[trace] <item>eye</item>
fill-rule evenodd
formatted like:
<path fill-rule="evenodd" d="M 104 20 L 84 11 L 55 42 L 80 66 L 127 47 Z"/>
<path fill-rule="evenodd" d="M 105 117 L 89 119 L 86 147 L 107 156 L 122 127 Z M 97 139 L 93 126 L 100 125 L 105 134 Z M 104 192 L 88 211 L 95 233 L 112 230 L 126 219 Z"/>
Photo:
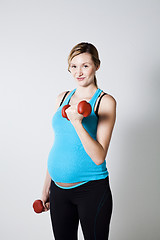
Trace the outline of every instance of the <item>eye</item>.
<path fill-rule="evenodd" d="M 85 68 L 89 66 L 88 65 L 84 65 Z"/>
<path fill-rule="evenodd" d="M 74 68 L 77 66 L 73 65 L 70 67 Z"/>

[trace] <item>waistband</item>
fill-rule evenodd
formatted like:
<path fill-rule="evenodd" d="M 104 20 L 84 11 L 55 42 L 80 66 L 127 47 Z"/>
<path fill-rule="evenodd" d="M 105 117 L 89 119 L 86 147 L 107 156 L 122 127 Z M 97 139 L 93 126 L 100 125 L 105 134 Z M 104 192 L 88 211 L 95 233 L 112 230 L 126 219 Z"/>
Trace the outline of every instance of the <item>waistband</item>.
<path fill-rule="evenodd" d="M 108 174 L 106 178 L 106 175 L 105 178 L 101 179 L 93 180 L 85 181 L 75 185 L 68 187 L 64 187 L 59 185 L 51 179 L 51 182 L 57 186 L 58 188 L 65 189 L 72 189 L 80 186 L 87 183 L 97 183 L 95 182 L 99 183 L 105 181 L 109 181 L 109 176 Z"/>

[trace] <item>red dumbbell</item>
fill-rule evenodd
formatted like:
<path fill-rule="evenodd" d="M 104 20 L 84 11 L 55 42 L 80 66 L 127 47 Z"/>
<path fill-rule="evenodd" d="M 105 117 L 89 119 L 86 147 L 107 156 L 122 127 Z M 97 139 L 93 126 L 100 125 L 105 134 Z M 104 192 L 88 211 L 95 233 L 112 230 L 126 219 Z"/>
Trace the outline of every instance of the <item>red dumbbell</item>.
<path fill-rule="evenodd" d="M 77 110 L 79 114 L 81 114 L 85 117 L 89 116 L 91 113 L 92 108 L 91 107 L 90 103 L 88 103 L 88 102 L 84 100 L 80 102 L 79 103 L 77 107 Z M 65 105 L 62 109 L 62 117 L 67 118 L 68 121 L 69 119 L 67 117 L 67 115 L 65 111 L 69 106 L 70 108 L 70 105 L 69 104 Z"/>
<path fill-rule="evenodd" d="M 65 111 L 69 106 L 70 108 L 70 105 L 69 104 L 65 105 L 62 109 L 62 117 L 67 118 L 67 120 L 69 120 Z"/>
<path fill-rule="evenodd" d="M 42 201 L 38 199 L 39 200 L 35 200 L 33 204 L 33 208 L 36 213 L 40 213 L 44 211 L 44 209 Z"/>
<path fill-rule="evenodd" d="M 86 102 L 88 101 L 82 100 L 84 101 L 81 101 L 78 105 L 77 109 L 79 114 L 81 114 L 85 117 L 89 116 L 91 113 L 92 109 L 90 103 Z"/>

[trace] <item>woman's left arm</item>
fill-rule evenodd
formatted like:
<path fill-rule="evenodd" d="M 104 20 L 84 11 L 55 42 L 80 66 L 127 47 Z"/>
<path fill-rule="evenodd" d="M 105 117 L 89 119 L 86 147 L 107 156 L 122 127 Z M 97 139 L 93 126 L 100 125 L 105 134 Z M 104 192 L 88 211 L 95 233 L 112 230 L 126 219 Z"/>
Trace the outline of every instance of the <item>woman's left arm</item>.
<path fill-rule="evenodd" d="M 85 150 L 90 157 L 94 162 L 97 166 L 103 163 L 106 157 L 114 126 L 116 118 L 116 101 L 110 94 L 106 95 L 102 98 L 101 103 L 99 107 L 99 116 L 97 130 L 97 140 L 94 140 L 82 125 L 82 117 L 80 121 L 80 119 L 73 120 L 72 123 L 82 143 Z M 77 114 L 80 116 L 78 113 Z"/>

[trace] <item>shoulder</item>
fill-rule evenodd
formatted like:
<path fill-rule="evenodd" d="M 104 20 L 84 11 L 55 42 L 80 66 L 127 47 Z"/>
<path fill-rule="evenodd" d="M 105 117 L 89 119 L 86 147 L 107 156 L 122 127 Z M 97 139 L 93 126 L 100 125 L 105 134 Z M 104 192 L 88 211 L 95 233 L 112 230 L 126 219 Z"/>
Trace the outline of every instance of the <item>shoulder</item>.
<path fill-rule="evenodd" d="M 113 96 L 109 94 L 105 94 L 102 98 L 100 103 L 99 110 L 99 115 L 106 113 L 112 113 L 116 111 L 116 108 L 117 104 L 116 100 Z M 103 95 L 104 92 L 100 93 Z"/>
<path fill-rule="evenodd" d="M 65 98 L 68 96 L 71 91 L 64 91 L 60 93 L 59 93 L 56 98 L 55 111 L 57 110 L 64 96 L 65 96 Z M 66 97 L 65 95 L 66 93 Z"/>
<path fill-rule="evenodd" d="M 64 91 L 58 94 L 57 96 L 57 100 L 61 100 L 65 95 L 65 93 L 67 97 L 71 91 L 67 90 L 69 91 Z"/>
<path fill-rule="evenodd" d="M 104 104 L 107 105 L 105 104 L 110 105 L 116 105 L 117 104 L 116 100 L 113 96 L 109 94 L 105 94 L 103 97 L 103 106 Z"/>

